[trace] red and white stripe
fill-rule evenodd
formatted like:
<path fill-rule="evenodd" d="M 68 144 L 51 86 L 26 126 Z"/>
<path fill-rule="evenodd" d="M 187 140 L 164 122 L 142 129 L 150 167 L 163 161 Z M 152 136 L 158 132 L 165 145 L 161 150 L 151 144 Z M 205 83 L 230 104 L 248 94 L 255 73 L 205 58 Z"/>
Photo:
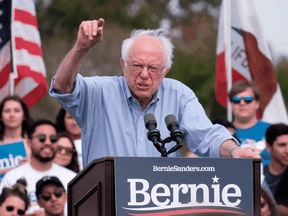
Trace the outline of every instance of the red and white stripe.
<path fill-rule="evenodd" d="M 261 25 L 260 19 L 257 13 L 257 0 L 235 0 L 231 2 L 231 54 L 232 76 L 232 84 L 240 80 L 254 80 L 257 84 L 261 91 L 260 102 L 262 105 L 262 112 L 257 113 L 259 118 L 266 122 L 273 123 L 288 123 L 287 112 L 281 92 L 273 67 L 267 41 Z M 223 0 L 221 10 L 219 22 L 217 44 L 216 54 L 217 54 L 216 76 L 215 89 L 215 96 L 218 103 L 227 109 L 227 80 L 225 56 L 224 25 L 224 8 L 223 6 L 226 0 Z"/>
<path fill-rule="evenodd" d="M 46 94 L 47 90 L 46 70 L 41 49 L 41 40 L 38 27 L 34 0 L 12 0 L 12 11 L 11 32 L 13 67 L 13 76 L 15 80 L 15 88 L 14 93 L 22 97 L 29 107 L 34 105 Z M 9 94 L 7 86 L 8 81 L 2 89 L 1 87 L 0 93 L 1 97 L 5 96 Z"/>
<path fill-rule="evenodd" d="M 6 43 L 2 48 L 0 51 L 0 60 L 1 58 L 0 65 L 0 99 L 1 99 L 8 94 L 9 90 L 9 75 L 11 71 L 11 58 L 10 47 L 10 43 Z"/>

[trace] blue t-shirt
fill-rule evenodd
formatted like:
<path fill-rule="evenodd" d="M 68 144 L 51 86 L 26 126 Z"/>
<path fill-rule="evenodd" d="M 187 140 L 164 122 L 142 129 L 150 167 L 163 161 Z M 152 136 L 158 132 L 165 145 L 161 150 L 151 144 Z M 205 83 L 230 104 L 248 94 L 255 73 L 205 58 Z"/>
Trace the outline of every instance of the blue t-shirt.
<path fill-rule="evenodd" d="M 241 144 L 245 143 L 245 140 L 249 139 L 258 142 L 266 139 L 265 136 L 265 132 L 268 126 L 272 125 L 270 124 L 265 122 L 259 121 L 253 127 L 246 129 L 242 129 L 236 128 L 236 132 Z M 271 156 L 269 152 L 265 148 L 261 153 L 260 155 L 262 159 L 262 162 L 263 166 L 270 164 L 271 160 Z"/>

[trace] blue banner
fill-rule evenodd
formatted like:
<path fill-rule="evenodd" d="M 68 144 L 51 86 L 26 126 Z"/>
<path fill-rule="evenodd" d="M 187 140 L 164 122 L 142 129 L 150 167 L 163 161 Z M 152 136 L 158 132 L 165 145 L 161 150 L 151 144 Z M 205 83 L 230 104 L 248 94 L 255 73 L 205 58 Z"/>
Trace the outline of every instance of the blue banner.
<path fill-rule="evenodd" d="M 147 215 L 151 216 L 156 215 L 245 215 L 253 216 L 253 186 L 252 159 L 204 158 L 147 158 L 115 157 L 115 185 L 116 215 L 128 215 L 139 216 Z"/>
<path fill-rule="evenodd" d="M 26 153 L 25 149 L 24 144 L 23 142 L 16 142 L 18 143 L 14 143 L 4 144 L 0 145 L 0 183 L 3 177 L 4 177 L 5 173 L 14 168 L 18 166 L 22 159 L 26 158 Z"/>

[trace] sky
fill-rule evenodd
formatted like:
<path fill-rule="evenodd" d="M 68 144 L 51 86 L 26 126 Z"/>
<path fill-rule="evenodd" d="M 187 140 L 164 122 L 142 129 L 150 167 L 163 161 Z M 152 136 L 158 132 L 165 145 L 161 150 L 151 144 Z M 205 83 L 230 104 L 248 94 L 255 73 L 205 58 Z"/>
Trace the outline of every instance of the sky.
<path fill-rule="evenodd" d="M 267 36 L 268 41 L 272 48 L 273 52 L 272 54 L 276 60 L 281 55 L 285 55 L 288 59 L 288 0 L 260 0 L 261 4 L 260 3 L 258 11 L 259 15 L 263 21 L 263 28 Z"/>

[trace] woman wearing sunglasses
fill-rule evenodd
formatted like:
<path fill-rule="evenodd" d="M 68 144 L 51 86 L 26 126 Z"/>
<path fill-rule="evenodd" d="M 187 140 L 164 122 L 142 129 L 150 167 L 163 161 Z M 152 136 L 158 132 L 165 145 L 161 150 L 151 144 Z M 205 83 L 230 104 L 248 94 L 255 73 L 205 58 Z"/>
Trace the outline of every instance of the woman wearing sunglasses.
<path fill-rule="evenodd" d="M 23 141 L 27 157 L 29 161 L 31 153 L 30 148 L 26 146 L 25 138 L 28 138 L 26 133 L 28 128 L 34 121 L 30 115 L 28 106 L 20 97 L 16 95 L 8 96 L 3 98 L 0 104 L 0 145 L 7 143 L 14 143 Z"/>
<path fill-rule="evenodd" d="M 27 184 L 25 179 L 19 179 L 16 184 L 11 188 L 13 189 L 7 188 L 3 188 L 2 194 L 0 196 L 0 215 L 7 216 L 18 216 L 25 215 L 25 213 L 30 203 L 30 202 L 25 188 Z"/>
<path fill-rule="evenodd" d="M 76 149 L 78 154 L 78 162 L 80 170 L 84 169 L 83 168 L 82 163 L 81 134 L 81 129 L 73 118 L 66 110 L 61 107 L 57 115 L 56 120 L 56 124 L 57 132 L 60 133 L 68 133 L 69 136 L 74 143 Z"/>
<path fill-rule="evenodd" d="M 78 156 L 77 153 L 75 146 L 69 135 L 69 134 L 63 132 L 58 134 L 58 138 L 57 151 L 55 155 L 54 162 L 73 171 L 77 173 L 80 171 L 79 166 L 77 159 Z"/>

